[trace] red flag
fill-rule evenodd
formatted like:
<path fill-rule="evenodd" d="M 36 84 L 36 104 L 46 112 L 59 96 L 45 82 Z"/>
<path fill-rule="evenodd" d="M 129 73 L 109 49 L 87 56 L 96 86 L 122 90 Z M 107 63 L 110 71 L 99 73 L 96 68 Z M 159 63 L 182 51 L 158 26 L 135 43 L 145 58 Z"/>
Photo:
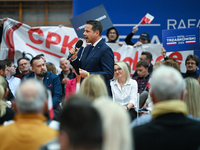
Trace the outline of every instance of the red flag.
<path fill-rule="evenodd" d="M 143 24 L 147 23 L 150 24 L 154 18 L 154 16 L 153 16 L 148 13 L 142 18 L 141 22 L 142 21 L 141 23 Z"/>
<path fill-rule="evenodd" d="M 53 119 L 54 118 L 53 105 L 51 91 L 49 90 L 47 90 L 48 94 L 48 105 L 49 115 L 50 119 Z"/>

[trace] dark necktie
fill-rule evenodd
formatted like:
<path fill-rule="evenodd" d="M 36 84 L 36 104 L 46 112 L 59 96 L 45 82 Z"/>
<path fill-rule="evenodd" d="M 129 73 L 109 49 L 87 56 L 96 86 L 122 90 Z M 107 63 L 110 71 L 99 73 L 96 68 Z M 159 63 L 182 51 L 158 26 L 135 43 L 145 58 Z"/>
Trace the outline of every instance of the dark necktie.
<path fill-rule="evenodd" d="M 89 56 L 89 54 L 93 51 L 91 50 L 95 47 L 91 45 L 90 48 L 90 49 L 87 56 Z"/>

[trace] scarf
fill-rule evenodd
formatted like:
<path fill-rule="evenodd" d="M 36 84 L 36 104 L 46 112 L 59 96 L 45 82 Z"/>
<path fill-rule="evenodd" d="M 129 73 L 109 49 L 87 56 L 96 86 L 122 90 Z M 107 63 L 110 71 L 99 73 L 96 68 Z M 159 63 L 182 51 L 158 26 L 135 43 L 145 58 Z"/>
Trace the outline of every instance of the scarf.
<path fill-rule="evenodd" d="M 186 117 L 187 113 L 187 107 L 185 103 L 186 102 L 184 102 L 180 100 L 167 100 L 165 101 L 161 101 L 155 104 L 151 114 L 152 114 L 152 118 L 154 119 L 159 116 L 164 114 L 171 113 L 181 113 L 185 115 Z"/>

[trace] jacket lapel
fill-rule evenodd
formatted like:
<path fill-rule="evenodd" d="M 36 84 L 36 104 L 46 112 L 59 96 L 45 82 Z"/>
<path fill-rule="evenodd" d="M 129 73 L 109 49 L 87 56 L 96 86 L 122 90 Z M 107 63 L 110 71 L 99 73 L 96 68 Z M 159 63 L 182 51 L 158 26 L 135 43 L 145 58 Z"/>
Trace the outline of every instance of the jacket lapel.
<path fill-rule="evenodd" d="M 90 53 L 87 57 L 87 55 L 89 51 L 90 46 L 89 45 L 86 52 L 85 50 L 84 60 L 81 60 L 81 61 L 83 65 L 80 66 L 83 68 L 84 68 L 92 58 L 96 53 L 97 55 L 97 52 L 101 47 L 104 42 L 103 39 L 94 47 L 94 48 Z"/>
<path fill-rule="evenodd" d="M 86 57 L 87 59 L 87 53 L 88 55 L 90 48 L 89 50 L 90 46 L 89 44 L 84 50 L 84 54 L 82 55 L 81 62 L 85 62 Z"/>

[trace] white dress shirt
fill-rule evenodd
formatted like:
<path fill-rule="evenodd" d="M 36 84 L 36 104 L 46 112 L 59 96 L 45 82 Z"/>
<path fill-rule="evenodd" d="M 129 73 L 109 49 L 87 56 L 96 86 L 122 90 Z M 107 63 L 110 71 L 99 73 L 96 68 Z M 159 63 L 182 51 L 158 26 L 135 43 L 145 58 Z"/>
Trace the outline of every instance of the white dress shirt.
<path fill-rule="evenodd" d="M 19 85 L 20 85 L 21 81 L 22 80 L 16 77 L 12 76 L 11 76 L 10 80 L 7 76 L 6 79 L 7 80 L 11 91 L 14 96 L 15 96 L 15 92 Z"/>
<path fill-rule="evenodd" d="M 133 104 L 135 109 L 136 109 L 137 103 L 137 97 L 138 85 L 136 81 L 132 79 L 131 79 L 125 83 L 121 89 L 121 87 L 118 81 L 119 80 L 113 81 L 109 84 L 111 85 L 111 89 L 113 97 L 113 101 L 118 103 L 124 106 L 126 106 L 130 103 L 132 103 Z"/>

